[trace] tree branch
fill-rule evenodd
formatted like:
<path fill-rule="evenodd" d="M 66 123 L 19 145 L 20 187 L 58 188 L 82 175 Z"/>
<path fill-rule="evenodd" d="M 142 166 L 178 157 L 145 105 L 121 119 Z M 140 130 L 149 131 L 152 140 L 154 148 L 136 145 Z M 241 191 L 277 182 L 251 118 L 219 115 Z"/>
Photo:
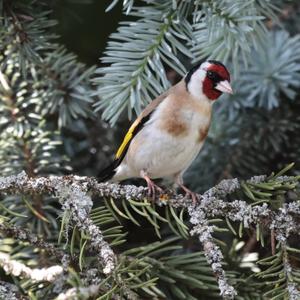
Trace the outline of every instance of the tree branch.
<path fill-rule="evenodd" d="M 70 262 L 71 258 L 66 254 L 62 250 L 55 248 L 55 246 L 45 241 L 41 238 L 37 236 L 30 232 L 26 229 L 21 228 L 14 225 L 3 222 L 4 223 L 0 223 L 0 231 L 3 235 L 7 236 L 12 237 L 19 241 L 26 241 L 30 243 L 32 245 L 34 245 L 44 250 L 51 256 L 55 257 L 58 261 L 62 262 L 63 265 L 65 269 L 67 268 Z"/>
<path fill-rule="evenodd" d="M 30 178 L 23 172 L 15 176 L 4 177 L 0 178 L 0 192 L 19 193 L 31 193 L 35 194 L 46 193 L 54 193 L 59 198 L 64 210 L 68 210 L 70 213 L 70 217 L 76 224 L 80 230 L 88 232 L 91 239 L 91 245 L 94 250 L 97 251 L 99 260 L 103 266 L 103 272 L 107 274 L 111 273 L 115 266 L 116 258 L 108 243 L 104 241 L 104 239 L 99 227 L 93 224 L 89 217 L 89 213 L 92 207 L 92 200 L 86 193 L 87 191 L 85 185 L 81 185 L 75 180 L 71 180 L 74 176 L 70 178 L 66 177 L 51 176 L 47 178 L 43 177 L 35 178 Z"/>
<path fill-rule="evenodd" d="M 236 295 L 236 291 L 228 282 L 222 266 L 223 255 L 220 249 L 214 242 L 212 237 L 215 227 L 209 223 L 209 218 L 225 217 L 234 222 L 242 222 L 245 229 L 252 225 L 267 224 L 274 230 L 277 241 L 285 241 L 293 233 L 299 234 L 300 228 L 296 218 L 300 216 L 300 202 L 285 203 L 279 210 L 274 211 L 269 208 L 267 203 L 253 205 L 241 200 L 223 201 L 227 196 L 239 190 L 241 185 L 238 179 L 228 179 L 223 181 L 203 194 L 198 196 L 201 201 L 195 206 L 190 199 L 186 199 L 183 195 L 168 192 L 157 195 L 156 202 L 160 204 L 168 204 L 174 207 L 185 207 L 190 215 L 190 222 L 194 225 L 190 233 L 198 236 L 200 241 L 203 245 L 205 255 L 217 278 L 221 294 L 225 298 L 231 299 Z M 0 192 L 11 193 L 53 193 L 59 198 L 64 210 L 68 210 L 71 214 L 71 218 L 81 230 L 87 231 L 91 238 L 92 248 L 97 251 L 99 258 L 104 268 L 104 273 L 111 273 L 115 266 L 116 258 L 109 245 L 104 240 L 100 230 L 88 217 L 93 204 L 87 192 L 102 197 L 109 197 L 116 200 L 127 199 L 144 200 L 147 196 L 147 188 L 128 185 L 122 185 L 107 183 L 98 183 L 95 178 L 82 177 L 70 175 L 61 177 L 55 176 L 30 178 L 23 172 L 15 176 L 0 177 Z M 277 186 L 300 180 L 299 177 L 275 177 Z M 270 180 L 264 176 L 256 176 L 245 182 L 249 184 L 260 184 Z"/>
<path fill-rule="evenodd" d="M 39 282 L 44 281 L 53 282 L 58 276 L 62 274 L 63 270 L 63 268 L 62 267 L 58 265 L 52 266 L 48 268 L 42 268 L 40 269 L 36 268 L 32 269 L 28 267 L 22 263 L 12 259 L 10 257 L 8 254 L 2 253 L 0 251 L 0 265 L 4 270 L 7 274 L 12 274 L 13 276 L 31 279 L 34 282 Z"/>

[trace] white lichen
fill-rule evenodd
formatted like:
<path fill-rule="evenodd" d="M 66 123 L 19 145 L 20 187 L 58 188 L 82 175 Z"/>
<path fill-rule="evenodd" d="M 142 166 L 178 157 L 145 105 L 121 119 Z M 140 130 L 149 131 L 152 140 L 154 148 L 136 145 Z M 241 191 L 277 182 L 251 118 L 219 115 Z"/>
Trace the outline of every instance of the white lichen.
<path fill-rule="evenodd" d="M 19 293 L 18 292 L 18 287 L 12 284 L 6 282 L 0 281 L 0 299 L 18 300 L 25 299 L 24 297 L 20 297 Z"/>
<path fill-rule="evenodd" d="M 298 288 L 297 287 L 296 283 L 289 283 L 287 288 L 288 292 L 289 300 L 299 300 L 300 298 L 300 292 Z"/>
<path fill-rule="evenodd" d="M 10 274 L 17 277 L 26 278 L 30 279 L 34 282 L 38 282 L 45 281 L 52 282 L 63 272 L 63 268 L 62 267 L 57 265 L 47 268 L 42 268 L 40 269 L 36 268 L 32 269 L 28 267 L 22 263 L 15 260 L 11 259 L 9 255 L 5 253 L 0 252 L 0 265 L 6 273 L 6 274 Z"/>
<path fill-rule="evenodd" d="M 55 299 L 56 300 L 76 300 L 81 299 L 81 300 L 94 298 L 95 297 L 98 295 L 99 291 L 99 286 L 97 285 L 93 285 L 86 287 L 72 288 L 58 295 Z"/>
<path fill-rule="evenodd" d="M 212 235 L 216 228 L 208 221 L 213 218 L 227 217 L 230 221 L 242 223 L 245 228 L 262 223 L 274 232 L 276 239 L 284 245 L 292 233 L 300 234 L 300 227 L 298 223 L 300 212 L 300 203 L 296 201 L 285 204 L 277 210 L 273 210 L 265 203 L 253 205 L 241 200 L 226 201 L 227 196 L 240 189 L 240 182 L 236 179 L 228 179 L 223 181 L 203 194 L 198 196 L 200 200 L 196 206 L 191 200 L 182 195 L 178 195 L 171 192 L 168 195 L 168 203 L 174 207 L 183 207 L 187 208 L 192 226 L 190 233 L 198 236 L 200 242 L 202 243 L 205 255 L 217 278 L 222 298 L 233 298 L 236 294 L 235 289 L 229 284 L 222 266 L 223 255 L 219 247 L 215 244 Z M 115 200 L 124 199 L 132 199 L 144 201 L 147 196 L 147 189 L 143 187 L 137 187 L 130 185 L 123 186 L 109 183 L 99 183 L 93 178 L 74 176 L 59 177 L 55 176 L 35 178 L 28 178 L 24 171 L 18 175 L 4 178 L 0 176 L 0 192 L 9 193 L 51 193 L 57 196 L 64 210 L 68 212 L 70 223 L 75 223 L 80 230 L 90 235 L 89 246 L 96 252 L 103 269 L 103 274 L 109 274 L 115 269 L 116 258 L 108 243 L 104 239 L 102 233 L 89 217 L 90 212 L 93 205 L 90 194 L 106 197 L 110 197 Z M 266 180 L 266 175 L 253 177 L 246 182 L 250 184 L 258 184 Z M 293 284 L 289 284 L 290 297 L 294 300 L 298 292 Z M 97 284 L 93 284 L 89 287 L 80 291 L 87 295 L 96 289 Z M 276 182 L 290 182 L 291 178 L 287 176 L 276 178 Z M 71 295 L 79 290 L 74 288 L 60 295 L 60 297 Z M 18 265 L 12 271 L 21 274 L 24 270 Z M 286 273 L 290 272 L 286 261 L 285 267 Z M 19 232 L 24 235 L 21 239 L 29 239 L 25 233 Z M 37 272 L 33 277 L 41 277 L 41 273 Z M 162 203 L 157 196 L 156 202 Z M 64 299 L 74 299 L 72 298 L 60 298 Z"/>

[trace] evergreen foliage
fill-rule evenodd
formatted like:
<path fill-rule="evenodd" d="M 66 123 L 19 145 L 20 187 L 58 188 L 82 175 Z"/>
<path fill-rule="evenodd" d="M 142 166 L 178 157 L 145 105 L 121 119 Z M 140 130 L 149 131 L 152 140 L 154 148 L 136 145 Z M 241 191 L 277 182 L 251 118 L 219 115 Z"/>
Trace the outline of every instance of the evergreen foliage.
<path fill-rule="evenodd" d="M 300 6 L 297 1 L 246 0 L 242 1 L 178 0 L 112 0 L 105 9 L 109 15 L 122 6 L 124 18 L 116 32 L 111 35 L 99 66 L 87 66 L 75 55 L 58 42 L 53 11 L 54 1 L 18 0 L 0 0 L 0 237 L 0 299 L 246 299 L 300 299 L 299 238 L 299 170 L 300 166 L 299 137 L 300 37 L 298 33 Z M 172 75 L 183 76 L 191 64 L 207 57 L 222 60 L 231 70 L 235 95 L 217 101 L 214 108 L 214 117 L 207 141 L 201 153 L 186 175 L 185 180 L 199 195 L 201 202 L 196 206 L 169 188 L 152 203 L 148 201 L 146 188 L 127 185 L 99 184 L 93 177 L 111 156 L 120 141 L 122 128 L 128 125 L 124 111 L 131 120 L 146 104 L 176 81 Z M 87 4 L 92 1 L 77 0 L 77 5 Z M 114 126 L 110 130 L 101 118 Z M 87 177 L 68 175 L 73 172 Z"/>

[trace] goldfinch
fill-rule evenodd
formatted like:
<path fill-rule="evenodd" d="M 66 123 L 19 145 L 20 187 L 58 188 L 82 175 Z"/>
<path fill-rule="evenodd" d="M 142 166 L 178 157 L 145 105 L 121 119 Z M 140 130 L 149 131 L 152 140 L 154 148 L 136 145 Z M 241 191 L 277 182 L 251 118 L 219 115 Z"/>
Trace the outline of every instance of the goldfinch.
<path fill-rule="evenodd" d="M 147 182 L 149 196 L 155 197 L 155 190 L 162 191 L 151 179 L 170 177 L 184 190 L 187 196 L 191 197 L 194 203 L 197 201 L 196 195 L 183 184 L 183 174 L 191 164 L 201 149 L 208 133 L 211 120 L 212 104 L 224 93 L 233 93 L 230 83 L 230 74 L 226 68 L 220 61 L 210 60 L 193 67 L 180 82 L 175 85 L 152 101 L 142 112 L 131 126 L 116 154 L 113 163 L 99 174 L 100 181 L 110 180 L 115 182 L 134 177 L 141 177 Z"/>

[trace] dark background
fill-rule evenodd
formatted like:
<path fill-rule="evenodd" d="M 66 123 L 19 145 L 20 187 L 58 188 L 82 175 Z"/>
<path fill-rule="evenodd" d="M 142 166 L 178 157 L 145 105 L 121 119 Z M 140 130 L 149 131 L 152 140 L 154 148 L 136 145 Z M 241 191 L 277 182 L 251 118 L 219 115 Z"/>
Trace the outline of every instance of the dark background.
<path fill-rule="evenodd" d="M 59 42 L 67 47 L 67 49 L 76 53 L 81 61 L 89 65 L 99 64 L 99 59 L 104 50 L 109 36 L 112 32 L 116 31 L 119 21 L 122 20 L 122 7 L 121 2 L 115 6 L 112 10 L 107 13 L 104 11 L 111 2 L 108 0 L 94 0 L 86 1 L 86 4 L 78 3 L 75 1 L 57 1 L 54 7 L 54 13 L 53 17 L 58 21 L 58 23 L 55 29 L 57 34 L 60 35 Z"/>

